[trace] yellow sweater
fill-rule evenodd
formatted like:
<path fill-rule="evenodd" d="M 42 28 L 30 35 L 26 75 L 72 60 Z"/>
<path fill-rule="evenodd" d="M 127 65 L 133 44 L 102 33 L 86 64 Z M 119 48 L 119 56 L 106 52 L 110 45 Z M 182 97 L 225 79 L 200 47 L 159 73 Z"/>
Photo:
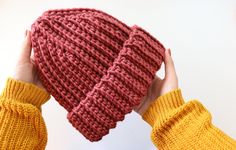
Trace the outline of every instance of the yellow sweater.
<path fill-rule="evenodd" d="M 211 115 L 201 103 L 195 100 L 185 103 L 182 97 L 180 89 L 176 89 L 158 98 L 148 109 L 143 115 L 143 119 L 152 126 L 151 138 L 154 144 L 161 150 L 190 150 L 192 149 L 217 150 L 228 149 L 226 150 L 236 149 L 236 142 L 217 128 L 211 123 Z M 3 150 L 9 149 L 10 150 L 38 150 L 45 149 L 47 141 L 47 132 L 44 120 L 43 119 L 40 106 L 50 99 L 50 95 L 45 90 L 38 87 L 33 84 L 15 80 L 10 77 L 6 80 L 6 85 L 0 97 L 0 149 Z"/>

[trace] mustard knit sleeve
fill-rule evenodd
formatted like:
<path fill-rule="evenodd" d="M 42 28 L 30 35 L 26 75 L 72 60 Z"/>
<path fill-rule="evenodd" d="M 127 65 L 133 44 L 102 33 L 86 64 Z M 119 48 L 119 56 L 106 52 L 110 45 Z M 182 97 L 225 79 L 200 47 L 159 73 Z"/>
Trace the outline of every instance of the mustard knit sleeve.
<path fill-rule="evenodd" d="M 50 99 L 50 95 L 43 89 L 38 87 L 35 85 L 30 83 L 26 83 L 9 77 L 6 82 L 5 88 L 3 90 L 0 96 L 0 149 L 3 150 L 9 149 L 10 150 L 40 150 L 45 148 L 47 141 L 47 133 L 45 123 L 42 117 L 41 110 L 41 105 L 45 103 L 46 101 Z"/>
<path fill-rule="evenodd" d="M 210 114 L 207 110 L 199 101 L 195 100 L 190 101 L 185 103 L 182 97 L 181 91 L 180 89 L 176 89 L 158 98 L 148 109 L 143 115 L 143 119 L 151 125 L 152 129 L 151 138 L 154 144 L 161 150 L 190 150 L 194 149 L 203 150 L 236 150 L 236 141 L 231 138 L 219 129 L 212 124 L 212 119 Z"/>

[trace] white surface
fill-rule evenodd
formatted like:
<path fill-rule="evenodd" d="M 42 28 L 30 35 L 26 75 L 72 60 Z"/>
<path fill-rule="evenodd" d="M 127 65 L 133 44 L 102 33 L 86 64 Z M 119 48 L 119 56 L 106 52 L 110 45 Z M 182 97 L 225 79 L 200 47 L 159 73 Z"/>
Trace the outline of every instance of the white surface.
<path fill-rule="evenodd" d="M 30 27 L 31 23 L 46 10 L 54 8 L 89 7 L 100 9 L 107 12 L 130 25 L 137 24 L 153 34 L 156 37 L 167 47 L 171 47 L 179 78 L 179 82 L 186 100 L 197 98 L 205 105 L 212 114 L 214 123 L 231 137 L 236 138 L 236 97 L 235 93 L 236 89 L 236 71 L 235 67 L 236 61 L 236 0 L 180 0 L 176 1 L 172 0 L 88 0 L 59 0 L 55 1 L 51 0 L 0 0 L 0 85 L 3 89 L 7 76 L 12 74 L 15 63 L 21 42 L 23 38 L 25 29 Z M 102 141 L 95 143 L 91 143 L 84 139 L 69 123 L 66 119 L 66 111 L 52 98 L 48 103 L 43 106 L 43 115 L 47 125 L 49 137 L 47 147 L 48 150 L 115 150 L 148 150 L 155 149 L 150 140 L 150 135 L 151 129 L 139 116 L 134 113 L 128 115 L 124 122 L 118 124 L 117 128 L 110 131 L 109 135 L 104 137 Z M 162 70 L 160 74 L 164 74 Z"/>

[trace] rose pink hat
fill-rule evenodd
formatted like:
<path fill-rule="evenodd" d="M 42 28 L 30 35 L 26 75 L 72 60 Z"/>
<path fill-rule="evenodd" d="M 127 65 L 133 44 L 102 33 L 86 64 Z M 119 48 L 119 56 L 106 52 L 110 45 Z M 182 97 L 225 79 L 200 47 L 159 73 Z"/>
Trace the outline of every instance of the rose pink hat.
<path fill-rule="evenodd" d="M 117 122 L 123 120 L 126 114 L 131 112 L 133 108 L 140 104 L 141 100 L 145 95 L 155 76 L 155 72 L 159 69 L 163 61 L 165 48 L 161 43 L 146 31 L 136 25 L 130 27 L 108 14 L 99 10 L 83 8 L 75 8 L 73 9 L 66 9 L 50 10 L 43 13 L 32 25 L 32 45 L 34 52 L 35 62 L 36 66 L 39 71 L 39 76 L 46 89 L 68 112 L 68 119 L 72 125 L 91 141 L 98 141 L 105 135 L 109 133 L 109 129 L 115 128 Z"/>

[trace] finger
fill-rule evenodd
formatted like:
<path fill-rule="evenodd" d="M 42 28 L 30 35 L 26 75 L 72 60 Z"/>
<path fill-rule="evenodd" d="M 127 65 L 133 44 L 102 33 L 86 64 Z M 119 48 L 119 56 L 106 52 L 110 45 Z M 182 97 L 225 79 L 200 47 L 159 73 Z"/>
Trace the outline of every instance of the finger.
<path fill-rule="evenodd" d="M 165 78 L 176 77 L 176 73 L 174 64 L 173 60 L 171 56 L 171 50 L 169 49 L 168 48 L 165 52 L 164 65 L 165 63 Z"/>
<path fill-rule="evenodd" d="M 31 50 L 31 46 L 30 33 L 31 35 L 30 31 L 26 30 L 26 33 L 25 38 L 22 45 L 21 49 L 20 58 L 19 56 L 19 61 L 24 62 L 29 62 L 30 60 Z"/>
<path fill-rule="evenodd" d="M 155 76 L 154 80 L 157 81 L 155 80 L 160 81 L 162 80 L 159 76 Z"/>
<path fill-rule="evenodd" d="M 162 80 L 160 77 L 156 76 L 155 76 L 154 80 L 152 81 L 154 82 L 152 82 L 150 87 L 153 87 L 150 89 L 157 89 L 154 87 L 158 84 L 156 83 L 160 83 Z"/>

